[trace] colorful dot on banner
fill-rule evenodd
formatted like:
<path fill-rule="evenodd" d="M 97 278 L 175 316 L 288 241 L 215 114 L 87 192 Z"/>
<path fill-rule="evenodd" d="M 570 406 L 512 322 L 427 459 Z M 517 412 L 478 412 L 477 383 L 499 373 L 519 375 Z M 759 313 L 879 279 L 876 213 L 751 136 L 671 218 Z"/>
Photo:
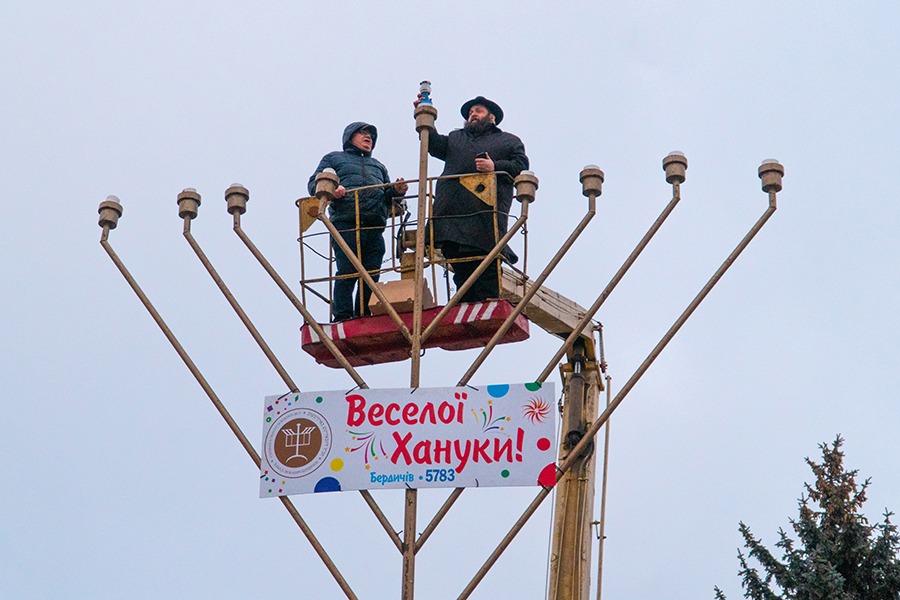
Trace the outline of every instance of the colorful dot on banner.
<path fill-rule="evenodd" d="M 544 487 L 552 487 L 556 485 L 557 481 L 557 469 L 555 464 L 551 463 L 544 467 L 538 477 L 538 484 Z"/>
<path fill-rule="evenodd" d="M 538 440 L 536 444 L 538 449 L 542 451 L 547 451 L 551 446 L 551 441 L 547 438 L 543 437 Z"/>
<path fill-rule="evenodd" d="M 504 470 L 501 471 L 501 476 L 504 478 L 508 478 L 510 474 L 509 470 L 504 469 Z"/>
<path fill-rule="evenodd" d="M 281 493 L 283 492 L 283 489 L 279 489 L 278 492 Z"/>
<path fill-rule="evenodd" d="M 271 422 L 272 418 L 271 420 L 271 417 L 267 417 L 266 420 L 266 422 Z"/>
<path fill-rule="evenodd" d="M 420 475 L 418 478 L 419 480 L 423 480 L 424 479 L 423 476 Z"/>
<path fill-rule="evenodd" d="M 268 493 L 272 493 L 272 489 L 268 489 Z"/>
<path fill-rule="evenodd" d="M 322 396 L 318 396 L 316 399 L 317 404 L 318 403 L 322 403 L 324 399 Z"/>
<path fill-rule="evenodd" d="M 531 391 L 536 391 L 542 388 L 542 382 L 533 382 L 531 383 L 526 383 L 525 386 L 526 390 Z"/>
<path fill-rule="evenodd" d="M 338 472 L 342 469 L 344 465 L 343 460 L 339 458 L 336 458 L 331 461 L 330 466 L 334 472 Z"/>
<path fill-rule="evenodd" d="M 276 405 L 280 403 L 279 402 L 281 401 L 277 400 L 275 402 Z"/>
<path fill-rule="evenodd" d="M 288 404 L 287 402 L 288 406 L 292 406 L 292 402 L 288 402 Z"/>
<path fill-rule="evenodd" d="M 295 395 L 294 400 L 294 401 L 298 401 L 299 399 L 299 395 Z"/>
<path fill-rule="evenodd" d="M 272 412 L 270 411 L 274 410 L 272 405 L 270 405 L 267 407 L 267 411 Z"/>
<path fill-rule="evenodd" d="M 316 493 L 328 492 L 341 491 L 341 486 L 339 481 L 332 477 L 324 477 L 316 483 L 314 491 Z"/>
<path fill-rule="evenodd" d="M 487 386 L 487 391 L 490 396 L 494 398 L 500 398 L 504 396 L 508 393 L 509 389 L 509 384 L 498 384 L 496 385 L 491 385 Z"/>

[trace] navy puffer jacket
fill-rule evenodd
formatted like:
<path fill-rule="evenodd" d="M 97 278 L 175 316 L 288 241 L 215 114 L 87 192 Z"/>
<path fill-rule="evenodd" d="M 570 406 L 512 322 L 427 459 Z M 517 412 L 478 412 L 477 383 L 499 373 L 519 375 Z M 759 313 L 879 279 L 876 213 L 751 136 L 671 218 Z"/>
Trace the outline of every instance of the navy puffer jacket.
<path fill-rule="evenodd" d="M 386 167 L 368 153 L 352 145 L 350 141 L 354 133 L 364 128 L 369 129 L 372 133 L 373 150 L 377 139 L 377 130 L 373 125 L 363 122 L 353 122 L 346 127 L 343 134 L 343 150 L 328 153 L 322 159 L 308 182 L 309 195 L 315 195 L 315 176 L 326 168 L 334 169 L 342 185 L 349 191 L 343 198 L 334 200 L 329 206 L 329 218 L 340 228 L 354 228 L 356 221 L 355 195 L 351 190 L 355 188 L 388 183 L 391 181 Z M 360 225 L 368 227 L 385 226 L 389 208 L 394 197 L 399 195 L 391 187 L 360 192 L 359 205 Z"/>

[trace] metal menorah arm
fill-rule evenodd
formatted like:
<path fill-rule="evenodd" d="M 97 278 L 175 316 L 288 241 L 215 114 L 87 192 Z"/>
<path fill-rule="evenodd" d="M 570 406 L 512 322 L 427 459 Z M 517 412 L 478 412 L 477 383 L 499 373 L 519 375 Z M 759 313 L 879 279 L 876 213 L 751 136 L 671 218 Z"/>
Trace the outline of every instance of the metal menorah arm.
<path fill-rule="evenodd" d="M 456 386 L 465 386 L 516 319 L 525 309 L 530 301 L 538 291 L 568 250 L 584 230 L 596 213 L 596 197 L 600 195 L 604 172 L 590 164 L 581 171 L 581 180 L 583 184 L 583 194 L 589 198 L 588 211 L 538 278 L 532 285 L 527 293 L 517 305 L 512 313 L 504 322 L 461 379 Z M 448 497 L 444 504 L 420 536 L 416 544 L 416 551 L 419 550 L 462 493 L 465 488 L 455 488 Z"/>
<path fill-rule="evenodd" d="M 117 227 L 118 219 L 122 214 L 122 208 L 117 197 L 111 196 L 99 206 L 100 215 L 99 224 L 102 229 L 101 244 L 129 285 L 138 297 L 189 370 L 211 401 L 228 426 L 258 468 L 260 464 L 260 457 L 238 425 L 161 316 L 135 279 L 115 252 L 108 240 L 109 231 Z M 357 597 L 337 567 L 291 501 L 286 496 L 281 496 L 280 500 L 346 596 L 353 599 Z"/>
<path fill-rule="evenodd" d="M 306 307 L 298 298 L 241 227 L 241 216 L 246 210 L 246 204 L 249 198 L 249 192 L 242 186 L 235 184 L 228 188 L 225 193 L 229 213 L 233 214 L 233 230 L 272 279 L 319 337 L 338 362 L 360 388 L 367 389 L 367 384 L 326 333 L 323 328 L 311 315 Z"/>
<path fill-rule="evenodd" d="M 230 290 L 194 237 L 191 232 L 192 221 L 197 217 L 200 204 L 200 195 L 194 190 L 188 187 L 178 195 L 179 215 L 184 220 L 183 235 L 221 292 L 271 364 L 291 392 L 300 392 L 299 388 L 270 348 Z"/>
<path fill-rule="evenodd" d="M 606 408 L 591 425 L 577 444 L 572 448 L 567 457 L 557 467 L 557 480 L 566 473 L 578 460 L 599 431 L 679 330 L 765 224 L 776 210 L 776 193 L 782 189 L 781 179 L 785 171 L 777 161 L 769 160 L 760 165 L 759 172 L 763 190 L 768 193 L 769 205 L 757 221 L 673 324 Z M 537 495 L 485 562 L 460 595 L 460 600 L 468 598 L 490 569 L 550 493 L 551 488 L 543 488 Z"/>
<path fill-rule="evenodd" d="M 510 328 L 518 316 L 527 308 L 528 304 L 541 288 L 544 283 L 596 214 L 596 199 L 602 192 L 602 184 L 604 180 L 604 174 L 600 169 L 592 165 L 587 165 L 579 175 L 583 185 L 583 194 L 589 198 L 588 210 L 579 223 L 538 277 L 529 287 L 527 292 L 517 304 L 513 311 L 507 318 L 489 342 L 462 377 L 457 385 L 462 386 L 467 384 L 478 369 L 485 361 L 490 353 Z"/>
<path fill-rule="evenodd" d="M 543 383 L 554 369 L 562 357 L 573 345 L 576 340 L 645 248 L 680 201 L 680 184 L 684 182 L 687 162 L 683 155 L 679 152 L 672 152 L 663 161 L 663 167 L 666 171 L 666 179 L 673 187 L 673 197 L 604 289 L 571 332 L 536 380 Z"/>

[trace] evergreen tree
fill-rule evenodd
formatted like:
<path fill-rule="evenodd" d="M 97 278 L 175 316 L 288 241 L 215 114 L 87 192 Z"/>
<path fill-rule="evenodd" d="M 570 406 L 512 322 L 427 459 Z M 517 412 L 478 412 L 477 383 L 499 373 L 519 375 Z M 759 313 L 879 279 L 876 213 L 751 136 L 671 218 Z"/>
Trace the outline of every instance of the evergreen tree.
<path fill-rule="evenodd" d="M 789 521 L 798 538 L 797 543 L 781 529 L 775 546 L 781 549 L 782 557 L 780 561 L 751 532 L 743 522 L 738 526 L 748 552 L 738 551 L 744 596 L 752 600 L 900 600 L 900 534 L 890 519 L 893 513 L 885 511 L 884 522 L 871 526 L 861 511 L 870 481 L 866 479 L 860 486 L 856 483 L 857 470 L 845 471 L 843 463 L 842 439 L 839 435 L 832 445 L 821 444 L 822 462 L 818 464 L 806 458 L 815 476 L 815 485 L 805 484 L 805 492 L 799 500 L 799 519 Z M 726 600 L 724 593 L 715 586 L 715 600 Z M 749 563 L 754 559 L 763 572 Z"/>

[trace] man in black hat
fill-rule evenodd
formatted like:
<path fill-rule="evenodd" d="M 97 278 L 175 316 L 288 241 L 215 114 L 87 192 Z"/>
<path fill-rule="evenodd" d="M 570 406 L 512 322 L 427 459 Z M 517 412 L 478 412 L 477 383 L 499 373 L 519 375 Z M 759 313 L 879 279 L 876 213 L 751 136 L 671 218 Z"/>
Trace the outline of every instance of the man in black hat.
<path fill-rule="evenodd" d="M 437 182 L 432 217 L 434 242 L 446 259 L 472 259 L 453 263 L 455 286 L 459 289 L 474 271 L 483 257 L 493 249 L 499 239 L 506 233 L 513 192 L 513 179 L 530 166 L 523 143 L 517 136 L 500 130 L 497 126 L 503 119 L 503 111 L 498 104 L 480 95 L 462 105 L 461 113 L 465 121 L 465 126 L 446 135 L 430 132 L 428 148 L 429 154 L 446 162 L 441 176 L 496 172 L 496 207 L 491 207 L 461 184 L 458 178 L 442 179 Z M 462 302 L 473 302 L 499 297 L 498 261 L 494 261 L 462 298 Z M 513 263 L 518 259 L 508 247 L 502 252 Z"/>

